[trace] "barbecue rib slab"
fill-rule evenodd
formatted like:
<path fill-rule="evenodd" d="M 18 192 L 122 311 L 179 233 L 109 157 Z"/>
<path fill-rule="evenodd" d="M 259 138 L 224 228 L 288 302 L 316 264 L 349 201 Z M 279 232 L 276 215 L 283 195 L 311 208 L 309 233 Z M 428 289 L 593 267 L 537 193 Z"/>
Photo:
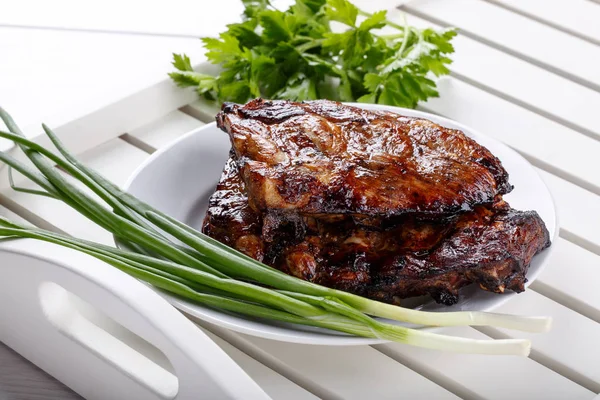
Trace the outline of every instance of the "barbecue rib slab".
<path fill-rule="evenodd" d="M 217 125 L 229 134 L 252 207 L 262 212 L 279 211 L 302 214 L 350 214 L 362 216 L 390 217 L 410 213 L 436 218 L 472 210 L 477 205 L 493 203 L 497 196 L 513 190 L 508 181 L 508 175 L 497 158 L 486 149 L 459 131 L 442 127 L 428 120 L 405 117 L 390 112 L 370 111 L 325 100 L 298 103 L 257 99 L 243 105 L 225 104 L 217 117 Z"/>
<path fill-rule="evenodd" d="M 492 205 L 476 206 L 473 211 L 435 220 L 420 218 L 414 215 L 403 215 L 384 226 L 362 225 L 353 218 L 341 215 L 327 216 L 304 215 L 275 212 L 262 213 L 251 206 L 238 164 L 233 153 L 226 165 L 216 191 L 209 200 L 209 207 L 203 226 L 204 233 L 260 261 L 300 278 L 386 302 L 394 303 L 403 298 L 429 294 L 438 302 L 449 305 L 457 302 L 459 288 L 475 282 L 483 289 L 500 293 L 507 289 L 519 292 L 524 290 L 525 276 L 532 257 L 550 244 L 548 232 L 538 213 L 515 211 L 501 200 Z"/>

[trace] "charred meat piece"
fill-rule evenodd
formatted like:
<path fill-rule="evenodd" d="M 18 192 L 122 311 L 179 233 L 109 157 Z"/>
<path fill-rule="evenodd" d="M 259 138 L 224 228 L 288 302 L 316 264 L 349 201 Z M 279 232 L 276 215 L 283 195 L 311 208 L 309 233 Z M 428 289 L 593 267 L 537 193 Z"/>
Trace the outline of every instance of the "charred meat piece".
<path fill-rule="evenodd" d="M 263 212 L 279 211 L 301 214 L 350 214 L 368 217 L 391 217 L 409 213 L 431 217 L 447 216 L 471 210 L 478 205 L 492 203 L 497 196 L 509 192 L 512 188 L 508 181 L 508 175 L 497 158 L 486 149 L 460 131 L 446 128 L 424 119 L 404 117 L 391 112 L 371 111 L 323 100 L 300 103 L 257 99 L 243 105 L 225 104 L 217 117 L 217 125 L 229 134 L 252 207 Z"/>
<path fill-rule="evenodd" d="M 393 256 L 383 262 L 380 262 L 371 282 L 364 295 L 371 298 L 386 302 L 394 302 L 394 297 L 405 298 L 429 293 L 437 302 L 449 305 L 458 302 L 458 289 L 472 283 L 478 284 L 482 289 L 502 294 L 506 289 L 521 293 L 525 288 L 526 275 L 530 262 L 536 254 L 550 245 L 549 233 L 539 215 L 533 211 L 524 212 L 511 209 L 490 209 L 482 206 L 477 208 L 474 212 L 463 215 L 449 235 L 435 247 L 425 254 L 406 253 Z"/>
<path fill-rule="evenodd" d="M 261 236 L 262 222 L 261 216 L 249 207 L 244 185 L 239 173 L 238 167 L 233 158 L 229 158 L 225 166 L 221 178 L 215 192 L 210 198 L 207 212 L 202 229 L 203 233 L 219 241 L 228 246 L 236 249 L 259 261 L 263 261 L 264 253 L 264 248 Z"/>
<path fill-rule="evenodd" d="M 229 159 L 220 182 L 211 199 L 203 227 L 204 233 L 265 263 L 300 278 L 386 302 L 395 303 L 398 299 L 429 294 L 438 302 L 450 305 L 458 301 L 458 292 L 461 287 L 474 283 L 486 290 L 500 293 L 506 290 L 523 291 L 527 269 L 533 256 L 549 245 L 548 231 L 537 213 L 515 211 L 498 197 L 495 204 L 475 207 L 473 211 L 447 218 L 425 219 L 413 214 L 407 214 L 384 221 L 364 223 L 363 219 L 341 214 L 292 214 L 276 211 L 261 212 L 251 206 L 236 161 Z"/>

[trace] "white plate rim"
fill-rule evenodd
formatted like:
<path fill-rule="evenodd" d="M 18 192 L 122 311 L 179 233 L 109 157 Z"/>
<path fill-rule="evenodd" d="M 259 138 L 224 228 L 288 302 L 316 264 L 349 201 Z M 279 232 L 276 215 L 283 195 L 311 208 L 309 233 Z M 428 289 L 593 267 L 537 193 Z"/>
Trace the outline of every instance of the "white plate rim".
<path fill-rule="evenodd" d="M 230 318 L 223 318 L 225 313 L 194 304 L 158 290 L 161 295 L 174 306 L 183 312 L 194 318 L 241 333 L 268 339 L 293 343 L 320 345 L 368 345 L 379 344 L 389 342 L 385 340 L 342 335 L 336 336 L 303 331 L 287 329 L 282 334 L 275 330 L 253 328 L 249 322 L 255 322 L 259 325 L 268 327 L 272 326 L 241 318 L 246 324 L 232 322 Z M 559 232 L 559 217 L 557 213 L 555 200 L 544 179 L 534 167 L 523 156 L 507 145 L 493 137 L 484 134 L 479 131 L 448 118 L 422 111 L 384 105 L 360 103 L 345 103 L 345 104 L 365 109 L 391 111 L 403 116 L 427 119 L 443 126 L 461 130 L 467 134 L 482 137 L 512 153 L 512 156 L 527 164 L 546 189 L 544 195 L 550 202 L 553 208 L 554 226 L 546 226 L 551 234 L 552 245 L 544 251 L 544 259 L 534 276 L 530 276 L 528 271 L 528 281 L 525 285 L 526 288 L 537 279 L 548 263 L 552 255 Z M 153 153 L 133 171 L 124 185 L 124 190 L 128 191 L 135 180 L 146 168 L 179 143 L 206 130 L 213 129 L 217 123 L 211 122 L 189 132 L 170 142 Z M 490 307 L 478 311 L 490 311 L 497 308 L 518 294 L 512 292 L 499 295 L 497 301 Z M 440 328 L 426 327 L 427 330 L 437 330 Z M 199 307 L 203 312 L 198 312 Z"/>

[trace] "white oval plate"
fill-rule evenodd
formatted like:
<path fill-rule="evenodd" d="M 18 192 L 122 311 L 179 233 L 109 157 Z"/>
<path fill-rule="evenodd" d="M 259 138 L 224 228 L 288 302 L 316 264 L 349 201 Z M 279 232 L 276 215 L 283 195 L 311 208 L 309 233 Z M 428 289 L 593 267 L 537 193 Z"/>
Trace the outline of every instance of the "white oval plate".
<path fill-rule="evenodd" d="M 208 199 L 215 189 L 230 149 L 229 137 L 212 123 L 189 133 L 155 153 L 133 173 L 125 187 L 130 193 L 160 210 L 200 230 Z M 387 110 L 404 115 L 429 119 L 443 126 L 461 130 L 487 148 L 500 159 L 510 175 L 510 181 L 516 188 L 505 197 L 512 207 L 521 210 L 536 210 L 544 221 L 554 242 L 558 233 L 557 218 L 553 200 L 545 184 L 532 166 L 516 152 L 498 141 L 448 119 L 418 111 L 387 106 L 360 104 L 352 104 L 366 109 Z M 299 343 L 327 345 L 359 345 L 381 343 L 382 340 L 355 337 L 329 330 L 260 320 L 218 311 L 165 294 L 166 298 L 176 307 L 193 316 L 211 323 L 243 333 L 276 340 Z M 465 310 L 474 311 L 490 311 L 518 294 L 511 292 L 500 295 L 487 292 L 472 285 L 461 290 L 460 302 L 451 307 L 440 305 L 428 300 L 416 307 L 427 311 L 445 312 Z M 533 258 L 528 274 L 528 285 L 536 279 L 548 261 L 552 247 Z"/>

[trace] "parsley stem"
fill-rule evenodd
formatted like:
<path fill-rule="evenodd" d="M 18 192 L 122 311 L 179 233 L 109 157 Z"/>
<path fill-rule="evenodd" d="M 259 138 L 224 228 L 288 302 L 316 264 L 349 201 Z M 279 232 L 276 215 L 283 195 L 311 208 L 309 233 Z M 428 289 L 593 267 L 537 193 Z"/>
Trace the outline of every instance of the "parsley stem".
<path fill-rule="evenodd" d="M 380 35 L 376 35 L 381 38 L 390 40 L 402 38 L 405 36 L 405 33 L 398 33 L 398 34 Z"/>
<path fill-rule="evenodd" d="M 311 38 L 311 41 L 310 41 L 298 46 L 296 46 L 296 50 L 300 53 L 302 53 L 313 48 L 318 47 L 322 45 L 324 41 L 324 39 L 319 39 L 315 40 Z"/>
<path fill-rule="evenodd" d="M 401 48 L 399 50 L 397 54 L 401 57 L 403 57 L 403 54 L 407 46 L 407 45 L 411 30 L 408 25 L 407 21 L 406 14 L 403 14 L 404 28 L 404 36 L 402 42 Z"/>

